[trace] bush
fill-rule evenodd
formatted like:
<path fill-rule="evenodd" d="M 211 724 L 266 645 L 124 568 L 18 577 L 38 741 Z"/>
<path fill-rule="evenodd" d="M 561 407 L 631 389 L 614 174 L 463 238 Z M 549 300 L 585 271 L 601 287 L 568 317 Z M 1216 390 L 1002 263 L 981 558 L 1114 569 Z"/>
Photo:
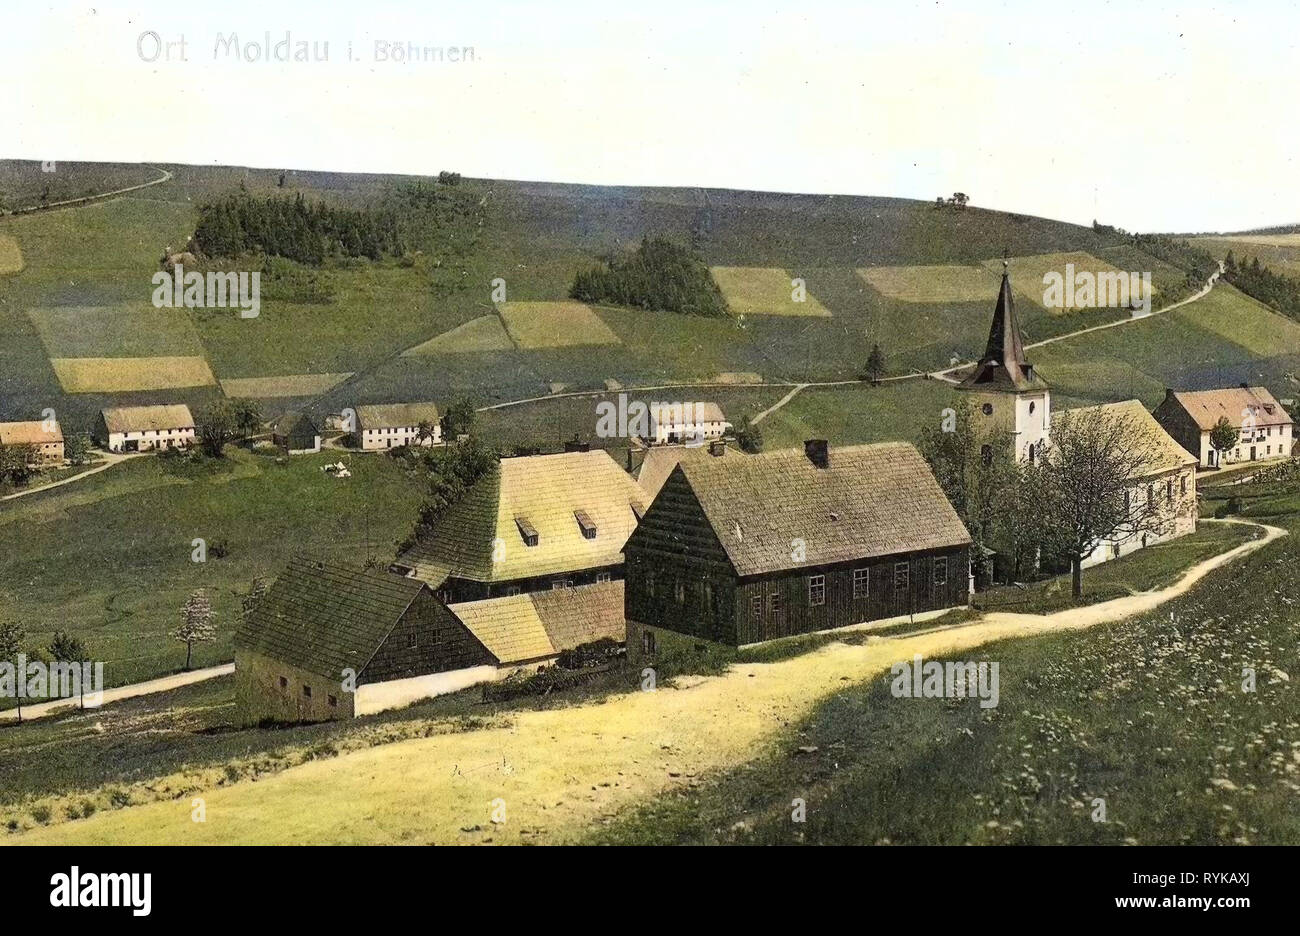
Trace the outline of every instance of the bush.
<path fill-rule="evenodd" d="M 561 670 L 577 670 L 605 664 L 623 655 L 625 651 L 620 643 L 612 638 L 605 637 L 595 641 L 582 644 L 574 648 L 562 651 L 557 658 L 556 664 Z"/>
<path fill-rule="evenodd" d="M 31 815 L 36 822 L 43 825 L 47 824 L 51 818 L 51 809 L 46 805 L 42 804 L 33 807 L 31 810 Z"/>

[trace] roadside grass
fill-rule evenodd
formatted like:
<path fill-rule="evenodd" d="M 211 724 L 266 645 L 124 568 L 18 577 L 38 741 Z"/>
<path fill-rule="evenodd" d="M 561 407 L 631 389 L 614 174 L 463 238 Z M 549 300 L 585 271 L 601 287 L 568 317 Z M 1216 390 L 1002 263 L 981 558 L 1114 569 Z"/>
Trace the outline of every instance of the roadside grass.
<path fill-rule="evenodd" d="M 805 288 L 804 300 L 795 302 L 793 279 L 800 275 L 786 269 L 771 267 L 746 267 L 714 266 L 709 271 L 723 294 L 732 315 L 799 316 L 828 316 L 832 314 Z"/>
<path fill-rule="evenodd" d="M 1008 586 L 987 589 L 972 596 L 971 606 L 979 611 L 1010 611 L 1019 613 L 1046 614 L 1072 607 L 1092 604 L 1140 592 L 1156 590 L 1172 584 L 1193 565 L 1261 536 L 1259 529 L 1248 525 L 1203 521 L 1195 532 L 1173 540 L 1155 544 L 1082 571 L 1082 597 L 1077 602 L 1071 596 L 1071 577 L 1068 573 L 1029 584 L 1024 589 Z"/>
<path fill-rule="evenodd" d="M 976 699 L 898 698 L 891 691 L 892 674 L 845 686 L 751 762 L 629 808 L 585 837 L 590 844 L 1286 844 L 1300 837 L 1300 815 L 1292 807 L 1300 786 L 1300 691 L 1297 686 L 1300 585 L 1292 571 L 1300 557 L 1292 514 L 1292 535 L 1247 557 L 1152 613 L 1074 633 L 1066 632 L 989 644 L 956 659 L 999 663 L 999 704 L 982 709 Z M 1246 666 L 1256 672 L 1255 692 L 1241 691 Z M 806 821 L 793 821 L 801 801 Z"/>
<path fill-rule="evenodd" d="M 973 265 L 919 265 L 915 266 L 887 266 L 862 268 L 856 271 L 871 286 L 888 298 L 913 303 L 952 303 L 973 302 L 994 303 L 998 293 L 998 281 L 987 268 Z"/>
<path fill-rule="evenodd" d="M 209 588 L 217 618 L 217 640 L 195 646 L 195 668 L 231 660 L 233 633 L 239 621 L 240 599 L 255 574 L 273 579 L 294 554 L 319 555 L 359 567 L 369 551 L 382 558 L 409 532 L 421 500 L 421 489 L 390 458 L 354 457 L 351 478 L 341 482 L 319 470 L 328 461 L 338 461 L 338 452 L 293 457 L 282 464 L 228 446 L 226 459 L 191 465 L 150 456 L 137 457 L 76 483 L 0 504 L 0 610 L 26 627 L 31 645 L 43 645 L 57 628 L 85 638 L 92 659 L 105 662 L 106 686 L 122 685 L 178 671 L 185 658 L 185 647 L 169 637 L 185 599 L 194 588 Z M 204 538 L 209 550 L 206 563 L 192 562 L 193 539 Z M 221 559 L 213 554 L 213 544 L 224 544 L 228 553 Z"/>

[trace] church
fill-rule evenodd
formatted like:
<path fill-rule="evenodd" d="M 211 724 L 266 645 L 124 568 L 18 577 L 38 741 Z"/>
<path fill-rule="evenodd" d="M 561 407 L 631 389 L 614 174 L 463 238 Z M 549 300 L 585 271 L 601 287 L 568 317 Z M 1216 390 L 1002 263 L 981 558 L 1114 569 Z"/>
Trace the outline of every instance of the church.
<path fill-rule="evenodd" d="M 977 428 L 983 432 L 1010 432 L 1017 460 L 1032 465 L 1046 453 L 1052 430 L 1050 390 L 1048 383 L 1027 360 L 1008 274 L 1008 262 L 1004 260 L 1004 272 L 985 351 L 972 372 L 957 386 L 971 401 Z M 1195 482 L 1196 458 L 1171 437 L 1138 399 L 1086 407 L 1127 423 L 1145 455 L 1142 476 L 1126 496 L 1136 505 L 1139 498 L 1159 507 L 1159 520 L 1152 529 L 1102 542 L 1082 564 L 1087 567 L 1141 548 L 1194 532 L 1198 517 Z M 990 447 L 983 446 L 986 459 L 992 455 Z"/>

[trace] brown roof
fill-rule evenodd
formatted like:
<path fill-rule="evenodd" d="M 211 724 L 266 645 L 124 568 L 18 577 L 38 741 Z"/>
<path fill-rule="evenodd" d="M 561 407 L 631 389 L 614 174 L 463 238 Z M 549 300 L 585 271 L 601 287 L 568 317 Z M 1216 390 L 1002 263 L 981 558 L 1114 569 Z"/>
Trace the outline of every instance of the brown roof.
<path fill-rule="evenodd" d="M 802 450 L 785 450 L 738 458 L 730 457 L 683 460 L 676 470 L 684 475 L 739 576 L 969 544 L 972 539 L 918 451 L 910 444 L 896 442 L 831 448 L 828 468 L 816 468 Z M 795 559 L 796 540 L 804 541 L 803 560 Z"/>
<path fill-rule="evenodd" d="M 106 408 L 101 411 L 106 426 L 109 432 L 134 432 L 165 429 L 192 428 L 196 425 L 187 405 L 181 404 Z"/>
<path fill-rule="evenodd" d="M 63 442 L 63 435 L 57 422 L 55 422 L 52 430 L 46 431 L 43 421 L 0 422 L 0 445 L 14 445 L 27 444 L 38 445 Z"/>
<path fill-rule="evenodd" d="M 1047 385 L 1034 371 L 1026 360 L 1020 328 L 1015 312 L 1008 272 L 1004 269 L 1001 286 L 985 351 L 972 373 L 961 382 L 960 387 L 967 389 L 996 389 L 1018 391 L 1044 389 Z"/>
<path fill-rule="evenodd" d="M 695 402 L 693 403 L 654 403 L 650 408 L 650 416 L 658 424 L 671 425 L 681 423 L 691 425 L 709 422 L 726 422 L 725 416 L 720 406 L 715 402 Z"/>
<path fill-rule="evenodd" d="M 561 651 L 606 637 L 622 642 L 625 638 L 623 581 L 619 580 L 569 588 L 453 604 L 448 607 L 503 665 L 556 656 Z"/>
<path fill-rule="evenodd" d="M 1253 414 L 1258 425 L 1270 425 L 1291 424 L 1294 420 L 1265 387 L 1239 387 L 1202 391 L 1174 391 L 1173 396 L 1203 432 L 1212 429 L 1221 417 L 1226 417 L 1231 427 L 1240 428 L 1247 412 Z"/>
<path fill-rule="evenodd" d="M 240 624 L 235 637 L 237 645 L 329 678 L 341 679 L 345 667 L 359 674 L 424 588 L 425 583 L 386 572 L 363 571 L 317 562 L 295 559 L 266 592 L 248 621 Z"/>
<path fill-rule="evenodd" d="M 359 427 L 363 430 L 382 428 L 398 428 L 418 426 L 422 422 L 438 423 L 440 417 L 436 404 L 429 402 L 416 402 L 358 406 L 356 412 Z"/>
<path fill-rule="evenodd" d="M 439 519 L 429 537 L 399 557 L 398 562 L 413 569 L 416 577 L 440 586 L 450 575 L 480 582 L 502 581 L 621 564 L 623 545 L 637 523 L 631 504 L 644 504 L 648 498 L 636 482 L 603 450 L 545 455 L 504 458 Z M 576 512 L 581 511 L 596 526 L 596 537 L 585 539 Z M 529 529 L 537 534 L 537 546 L 527 546 L 522 535 Z"/>
<path fill-rule="evenodd" d="M 713 456 L 708 445 L 692 447 L 681 445 L 652 446 L 646 450 L 644 458 L 638 470 L 637 481 L 646 493 L 646 503 L 652 501 L 667 480 L 678 463 L 686 459 L 696 459 L 713 457 L 740 458 L 747 457 L 747 453 L 740 449 L 728 447 L 723 456 Z"/>
<path fill-rule="evenodd" d="M 1099 412 L 1116 419 L 1128 420 L 1136 439 L 1141 444 L 1145 457 L 1144 471 L 1154 474 L 1196 464 L 1198 459 L 1170 436 L 1140 401 L 1135 399 L 1121 402 L 1067 410 L 1066 413 Z"/>

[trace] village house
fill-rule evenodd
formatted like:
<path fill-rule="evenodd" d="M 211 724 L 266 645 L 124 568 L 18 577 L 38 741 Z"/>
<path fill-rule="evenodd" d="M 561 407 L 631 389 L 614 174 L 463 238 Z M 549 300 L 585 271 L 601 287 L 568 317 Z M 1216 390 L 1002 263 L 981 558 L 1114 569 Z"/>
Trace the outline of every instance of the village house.
<path fill-rule="evenodd" d="M 29 464 L 44 467 L 61 465 L 64 460 L 64 437 L 57 421 L 32 421 L 0 422 L 0 446 L 30 446 Z"/>
<path fill-rule="evenodd" d="M 272 436 L 273 444 L 281 448 L 289 455 L 320 452 L 321 447 L 321 436 L 320 429 L 306 413 L 299 411 L 289 411 L 278 418 L 272 426 Z"/>
<path fill-rule="evenodd" d="M 809 440 L 803 448 L 748 456 L 683 459 L 671 473 L 626 544 L 625 612 L 629 655 L 652 655 L 668 640 L 705 640 L 735 646 L 963 605 L 968 601 L 970 536 L 918 451 L 908 443 L 890 443 L 830 448 L 824 440 Z"/>
<path fill-rule="evenodd" d="M 1123 402 L 1069 410 L 1069 414 L 1099 412 L 1110 418 L 1124 421 L 1131 430 L 1135 447 L 1143 456 L 1137 483 L 1125 494 L 1126 501 L 1134 512 L 1141 512 L 1143 504 L 1155 509 L 1155 515 L 1145 528 L 1101 543 L 1081 564 L 1086 567 L 1127 554 L 1133 550 L 1179 537 L 1195 531 L 1198 518 L 1195 478 L 1197 460 L 1172 438 L 1137 399 Z"/>
<path fill-rule="evenodd" d="M 195 422 L 188 407 L 183 404 L 156 405 L 109 408 L 101 410 L 93 435 L 96 442 L 111 452 L 129 452 L 188 447 L 195 442 Z"/>
<path fill-rule="evenodd" d="M 548 593 L 498 598 L 446 607 L 424 582 L 386 572 L 355 570 L 322 562 L 296 561 L 275 581 L 235 636 L 236 699 L 242 723 L 317 721 L 349 718 L 378 712 L 552 664 L 561 652 L 605 637 L 620 641 L 624 639 L 622 582 L 609 582 Z"/>
<path fill-rule="evenodd" d="M 1042 452 L 1050 433 L 1050 388 L 1025 357 L 1022 336 L 1016 315 L 1006 261 L 985 352 L 972 372 L 960 382 L 959 389 L 967 395 L 974 409 L 977 428 L 986 432 L 1001 431 L 1011 433 L 1016 460 L 1033 463 Z"/>
<path fill-rule="evenodd" d="M 603 450 L 503 458 L 442 515 L 428 536 L 397 558 L 391 570 L 426 581 L 447 602 L 459 602 L 622 579 L 623 546 L 648 501 L 639 485 Z"/>
<path fill-rule="evenodd" d="M 649 408 L 649 421 L 650 441 L 654 444 L 665 444 L 692 443 L 699 445 L 709 440 L 722 438 L 731 427 L 719 405 L 713 402 L 698 402 L 694 403 L 652 403 Z"/>
<path fill-rule="evenodd" d="M 656 496 L 676 466 L 684 460 L 692 460 L 711 457 L 748 457 L 743 450 L 728 447 L 722 439 L 715 439 L 705 447 L 693 447 L 682 445 L 653 446 L 646 448 L 641 462 L 636 472 L 637 481 L 646 494 L 648 503 Z"/>
<path fill-rule="evenodd" d="M 1198 460 L 1200 467 L 1214 468 L 1233 463 L 1285 458 L 1292 454 L 1293 420 L 1285 408 L 1263 387 L 1250 387 L 1243 384 L 1239 387 L 1200 391 L 1178 391 L 1167 389 L 1165 398 L 1154 412 L 1155 417 L 1168 433 Z M 1221 453 L 1211 444 L 1210 435 L 1221 418 L 1239 434 L 1235 444 Z"/>
<path fill-rule="evenodd" d="M 442 434 L 439 411 L 434 403 L 418 402 L 360 406 L 356 408 L 357 433 L 362 450 L 381 450 L 407 445 L 434 445 L 442 442 Z M 422 425 L 427 427 L 427 435 L 422 429 Z"/>

